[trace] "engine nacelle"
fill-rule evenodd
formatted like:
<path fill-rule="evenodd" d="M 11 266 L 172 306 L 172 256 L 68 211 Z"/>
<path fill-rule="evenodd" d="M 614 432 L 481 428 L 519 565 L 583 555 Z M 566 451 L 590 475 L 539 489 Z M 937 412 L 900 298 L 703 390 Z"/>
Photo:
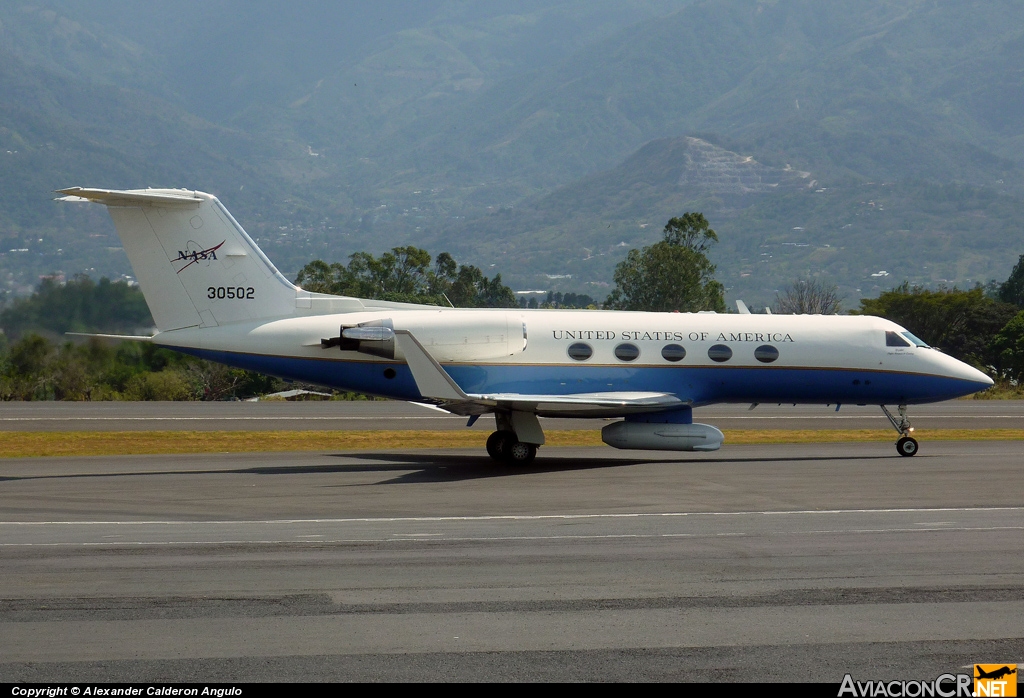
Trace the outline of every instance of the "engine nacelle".
<path fill-rule="evenodd" d="M 684 451 L 714 451 L 721 447 L 724 437 L 721 431 L 714 426 L 696 423 L 688 424 L 664 423 L 648 423 L 619 421 L 606 426 L 602 430 L 602 440 L 610 446 L 621 449 Z"/>
<path fill-rule="evenodd" d="M 484 361 L 504 358 L 524 351 L 527 344 L 527 331 L 525 323 L 518 314 L 464 310 L 450 311 L 407 312 L 400 315 L 397 328 L 393 318 L 383 318 L 362 322 L 355 325 L 341 325 L 340 336 L 320 341 L 324 348 L 337 347 L 344 351 L 352 351 L 400 361 L 405 358 L 397 348 L 394 339 L 394 330 L 407 330 L 413 334 L 427 352 L 438 361 Z"/>

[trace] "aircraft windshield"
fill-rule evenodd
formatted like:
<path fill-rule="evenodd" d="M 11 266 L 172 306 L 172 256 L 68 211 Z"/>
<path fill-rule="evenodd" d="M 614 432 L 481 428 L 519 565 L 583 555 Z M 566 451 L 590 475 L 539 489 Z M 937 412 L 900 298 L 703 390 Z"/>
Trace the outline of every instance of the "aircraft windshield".
<path fill-rule="evenodd" d="M 909 341 L 893 331 L 885 331 L 886 341 L 886 346 L 893 347 L 907 347 L 911 346 Z"/>
<path fill-rule="evenodd" d="M 917 347 L 922 347 L 927 348 L 930 346 L 922 340 L 911 333 L 907 331 L 901 332 L 902 336 L 907 339 Z"/>

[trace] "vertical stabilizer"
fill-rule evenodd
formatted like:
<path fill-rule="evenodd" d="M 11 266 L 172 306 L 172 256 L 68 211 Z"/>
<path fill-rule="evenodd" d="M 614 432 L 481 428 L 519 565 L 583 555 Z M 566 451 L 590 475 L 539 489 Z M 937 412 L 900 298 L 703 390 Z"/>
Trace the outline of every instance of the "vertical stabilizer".
<path fill-rule="evenodd" d="M 297 289 L 276 269 L 215 196 L 184 190 L 152 189 L 124 191 L 72 188 L 60 191 L 66 201 L 89 201 L 106 204 L 158 329 L 164 331 L 196 326 L 214 326 L 247 320 L 289 316 L 295 314 Z"/>

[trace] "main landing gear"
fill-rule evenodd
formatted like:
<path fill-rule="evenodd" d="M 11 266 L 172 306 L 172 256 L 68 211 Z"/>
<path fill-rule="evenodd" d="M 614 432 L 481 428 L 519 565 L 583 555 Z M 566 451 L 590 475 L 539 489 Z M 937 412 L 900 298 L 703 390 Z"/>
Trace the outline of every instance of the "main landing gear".
<path fill-rule="evenodd" d="M 884 404 L 880 406 L 892 425 L 901 436 L 896 443 L 897 452 L 902 456 L 907 457 L 914 456 L 918 451 L 918 443 L 910 434 L 914 431 L 906 414 L 907 406 L 904 404 L 898 406 L 898 412 L 899 418 L 894 417 Z"/>
<path fill-rule="evenodd" d="M 511 413 L 495 413 L 497 430 L 488 437 L 486 444 L 486 449 L 491 458 L 497 461 L 517 466 L 525 466 L 531 463 L 536 456 L 538 447 L 545 441 L 535 414 L 516 411 Z"/>
<path fill-rule="evenodd" d="M 519 466 L 529 464 L 535 458 L 537 451 L 537 445 L 520 442 L 514 432 L 505 430 L 499 430 L 491 434 L 486 443 L 487 452 L 494 460 Z"/>

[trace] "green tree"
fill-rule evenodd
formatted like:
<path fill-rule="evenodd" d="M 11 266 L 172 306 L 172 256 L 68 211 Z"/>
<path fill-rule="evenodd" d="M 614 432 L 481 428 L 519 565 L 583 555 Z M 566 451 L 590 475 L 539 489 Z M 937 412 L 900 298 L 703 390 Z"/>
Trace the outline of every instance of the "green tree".
<path fill-rule="evenodd" d="M 950 289 L 930 290 L 905 284 L 883 293 L 877 299 L 862 299 L 859 314 L 882 316 L 905 327 L 929 344 L 955 357 L 982 368 L 998 366 L 998 353 L 992 345 L 995 336 L 1017 312 L 1014 306 L 994 300 L 986 296 L 981 286 L 968 290 Z"/>
<path fill-rule="evenodd" d="M 116 346 L 95 338 L 76 343 L 68 341 L 56 346 L 44 337 L 30 332 L 9 346 L 0 340 L 0 400 L 208 400 L 251 397 L 281 390 L 285 382 L 254 372 L 231 368 L 143 343 L 123 342 Z"/>
<path fill-rule="evenodd" d="M 151 401 L 186 400 L 195 399 L 195 386 L 189 381 L 189 377 L 183 372 L 172 370 L 140 373 L 132 377 L 125 388 L 124 397 L 130 400 Z"/>
<path fill-rule="evenodd" d="M 625 260 L 617 265 L 614 274 L 615 287 L 604 303 L 606 308 L 628 310 L 692 312 L 706 310 L 724 312 L 725 308 L 722 285 L 714 279 L 715 266 L 708 260 L 706 253 L 719 238 L 702 214 L 687 212 L 683 216 L 670 219 L 664 228 L 662 240 L 642 250 L 631 249 Z"/>
<path fill-rule="evenodd" d="M 2 362 L 2 373 L 3 377 L 2 400 L 20 400 L 45 399 L 46 388 L 47 366 L 54 352 L 53 348 L 47 340 L 37 334 L 30 333 L 11 345 Z"/>
<path fill-rule="evenodd" d="M 780 314 L 838 314 L 841 310 L 841 299 L 838 293 L 838 287 L 816 279 L 799 279 L 776 295 L 776 299 L 773 305 L 773 312 Z"/>
<path fill-rule="evenodd" d="M 43 279 L 31 297 L 16 300 L 0 314 L 0 325 L 8 335 L 18 336 L 29 331 L 45 330 L 59 335 L 69 331 L 88 332 L 130 332 L 139 327 L 147 327 L 153 324 L 148 307 L 140 290 L 122 282 L 113 282 L 104 277 L 97 283 L 85 275 L 79 275 L 64 284 L 51 279 Z"/>
<path fill-rule="evenodd" d="M 997 352 L 999 372 L 1001 376 L 1019 382 L 1024 381 L 1024 309 L 1007 323 L 997 334 L 992 343 L 993 349 Z"/>
<path fill-rule="evenodd" d="M 346 268 L 339 263 L 329 264 L 322 260 L 316 259 L 306 264 L 298 273 L 294 283 L 309 292 L 339 295 L 348 295 L 342 292 Z"/>
<path fill-rule="evenodd" d="M 437 279 L 438 286 L 452 304 L 457 307 L 500 307 L 507 308 L 516 307 L 517 303 L 514 292 L 502 283 L 500 274 L 489 280 L 478 267 L 468 265 L 462 265 L 449 284 L 445 278 Z"/>
<path fill-rule="evenodd" d="M 524 298 L 519 301 L 519 307 L 524 308 L 567 309 L 597 309 L 597 302 L 591 296 L 584 294 L 579 294 L 570 292 L 566 293 L 553 291 L 549 291 L 544 301 L 539 304 L 536 298 L 532 298 L 528 301 Z"/>
<path fill-rule="evenodd" d="M 411 246 L 394 248 L 378 257 L 366 252 L 358 252 L 350 255 L 348 265 L 314 260 L 303 267 L 296 278 L 296 284 L 307 290 L 315 292 L 372 299 L 446 306 L 450 303 L 458 307 L 515 307 L 516 299 L 511 289 L 502 283 L 500 273 L 490 280 L 479 268 L 471 265 L 458 265 L 451 255 L 445 252 L 439 254 L 431 268 L 431 257 L 427 251 Z"/>
<path fill-rule="evenodd" d="M 999 285 L 998 296 L 999 300 L 1012 304 L 1020 308 L 1024 308 L 1024 255 L 1022 253 L 1007 280 Z"/>

